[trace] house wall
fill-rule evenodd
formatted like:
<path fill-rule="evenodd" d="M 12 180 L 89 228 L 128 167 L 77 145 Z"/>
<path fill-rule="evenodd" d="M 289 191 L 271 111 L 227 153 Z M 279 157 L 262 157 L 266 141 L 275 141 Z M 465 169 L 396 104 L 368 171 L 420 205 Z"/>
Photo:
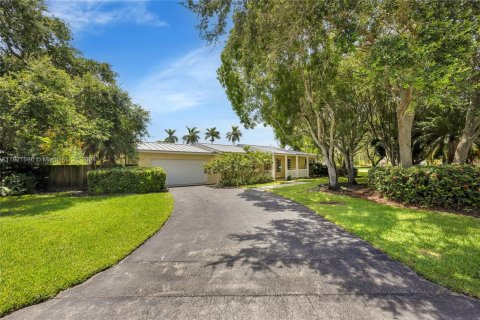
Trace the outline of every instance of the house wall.
<path fill-rule="evenodd" d="M 284 179 L 285 177 L 285 156 L 283 155 L 275 155 L 275 159 L 276 159 L 280 160 L 281 168 L 281 170 L 280 171 L 276 171 L 279 169 L 276 167 L 275 168 L 275 175 L 276 179 Z"/>
<path fill-rule="evenodd" d="M 175 153 L 148 152 L 138 152 L 138 167 L 151 167 L 152 160 L 205 160 L 205 162 L 213 158 L 215 156 L 212 154 L 197 154 Z M 218 174 L 207 174 L 207 184 L 214 184 L 218 182 L 220 177 Z"/>
<path fill-rule="evenodd" d="M 203 160 L 207 161 L 213 158 L 216 155 L 210 154 L 196 154 L 174 153 L 146 152 L 138 152 L 138 165 L 141 167 L 150 167 L 153 160 L 175 159 L 182 160 Z M 281 169 L 278 173 L 275 167 L 275 179 L 285 179 L 285 172 L 286 166 L 285 157 L 284 153 L 279 155 L 275 155 L 276 159 L 280 160 L 281 165 Z M 217 174 L 207 174 L 207 184 L 214 184 L 218 182 L 221 176 Z M 306 169 L 305 156 L 298 156 L 299 162 L 299 169 Z M 296 156 L 289 156 L 286 158 L 291 159 L 291 166 L 292 170 L 295 169 L 296 163 Z"/>

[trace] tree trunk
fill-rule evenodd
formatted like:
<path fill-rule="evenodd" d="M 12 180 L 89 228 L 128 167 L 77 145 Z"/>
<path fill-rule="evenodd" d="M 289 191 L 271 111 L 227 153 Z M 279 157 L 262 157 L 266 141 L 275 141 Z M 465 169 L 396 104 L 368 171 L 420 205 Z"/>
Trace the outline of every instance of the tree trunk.
<path fill-rule="evenodd" d="M 345 161 L 347 173 L 348 183 L 353 184 L 357 184 L 355 177 L 354 162 L 353 156 L 347 155 L 345 155 Z"/>
<path fill-rule="evenodd" d="M 457 163 L 462 164 L 466 163 L 467 157 L 468 159 L 468 154 L 472 146 L 474 141 L 479 135 L 480 131 L 477 132 L 476 137 L 475 136 L 468 133 L 469 132 L 465 133 L 465 130 L 464 130 L 457 146 L 457 148 L 455 152 L 454 162 Z"/>
<path fill-rule="evenodd" d="M 404 89 L 405 88 L 400 89 L 399 101 L 397 105 L 397 114 L 398 134 L 399 150 L 400 156 L 400 160 L 402 167 L 411 167 L 413 163 L 412 158 L 412 130 L 414 118 L 414 111 L 411 107 L 411 103 L 413 91 L 412 87 Z"/>
<path fill-rule="evenodd" d="M 334 164 L 327 158 L 326 157 L 325 163 L 327 167 L 328 171 L 329 181 L 329 189 L 333 190 L 338 189 L 338 178 L 336 168 Z"/>
<path fill-rule="evenodd" d="M 470 85 L 472 86 L 473 90 L 470 95 L 470 103 L 466 115 L 466 119 L 464 128 L 455 152 L 454 162 L 462 164 L 466 162 L 468 155 L 473 143 L 480 135 L 480 88 L 478 88 L 478 83 L 480 83 L 480 48 L 477 48 L 477 51 L 472 58 L 471 64 L 472 74 L 470 81 Z"/>
<path fill-rule="evenodd" d="M 448 164 L 449 164 L 453 163 L 457 145 L 456 141 L 452 140 L 454 139 L 449 139 L 447 146 L 447 157 L 446 159 Z"/>
<path fill-rule="evenodd" d="M 473 143 L 480 135 L 480 90 L 476 88 L 476 92 L 473 93 L 468 110 L 466 116 L 465 126 L 456 149 L 454 158 L 454 162 L 462 164 L 466 162 L 468 155 L 469 151 L 472 147 Z"/>
<path fill-rule="evenodd" d="M 329 189 L 334 190 L 339 188 L 338 185 L 338 177 L 335 165 L 333 158 L 334 155 L 329 152 L 330 148 L 326 147 L 325 145 L 321 145 L 320 147 L 325 157 L 325 158 L 324 162 L 327 167 L 329 179 Z"/>

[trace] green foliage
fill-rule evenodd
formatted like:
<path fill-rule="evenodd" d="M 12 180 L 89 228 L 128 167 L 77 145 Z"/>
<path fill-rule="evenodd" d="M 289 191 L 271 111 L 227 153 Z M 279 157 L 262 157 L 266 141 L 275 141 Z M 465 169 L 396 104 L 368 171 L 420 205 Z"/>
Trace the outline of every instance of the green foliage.
<path fill-rule="evenodd" d="M 166 172 L 161 168 L 114 168 L 110 169 L 102 169 L 88 172 L 87 177 L 88 192 L 94 194 L 132 193 L 140 193 L 163 192 L 166 190 L 165 184 L 166 176 Z"/>
<path fill-rule="evenodd" d="M 164 141 L 164 142 L 169 143 L 176 143 L 178 141 L 178 137 L 175 135 L 176 131 L 177 130 L 171 129 L 165 129 L 167 136 Z"/>
<path fill-rule="evenodd" d="M 0 317 L 15 310 L 53 297 L 59 292 L 84 281 L 93 275 L 117 263 L 157 231 L 169 217 L 173 208 L 173 196 L 169 193 L 157 193 L 137 195 L 81 196 L 68 193 L 49 193 L 14 197 L 0 198 L 0 266 L 1 274 L 0 297 Z"/>
<path fill-rule="evenodd" d="M 232 124 L 232 128 L 230 132 L 227 132 L 226 137 L 229 141 L 230 141 L 235 145 L 236 142 L 239 142 L 242 136 L 242 134 L 238 126 L 233 126 Z"/>
<path fill-rule="evenodd" d="M 215 128 L 217 127 L 212 127 L 214 128 L 207 128 L 206 131 L 205 136 L 205 140 L 209 140 L 213 145 L 213 143 L 216 139 L 220 139 L 220 132 Z"/>
<path fill-rule="evenodd" d="M 64 147 L 67 138 L 77 134 L 74 129 L 85 119 L 76 109 L 74 104 L 75 86 L 69 75 L 64 71 L 54 67 L 48 58 L 29 61 L 23 70 L 0 77 L 0 136 L 0 148 L 15 150 L 17 154 L 23 155 L 40 154 L 48 154 L 50 150 Z"/>
<path fill-rule="evenodd" d="M 263 183 L 273 181 L 271 174 L 265 174 L 265 168 L 269 165 L 271 165 L 272 159 L 271 155 L 266 153 L 256 151 L 252 151 L 247 147 L 245 147 L 245 153 L 223 153 L 215 157 L 204 164 L 205 172 L 212 174 L 220 174 L 220 179 L 218 184 L 221 186 L 237 186 L 251 184 Z"/>
<path fill-rule="evenodd" d="M 102 162 L 113 163 L 121 156 L 132 156 L 136 151 L 136 145 L 146 133 L 146 126 L 149 120 L 149 114 L 139 106 L 132 103 L 127 93 L 119 88 L 115 81 L 116 75 L 109 65 L 84 58 L 79 51 L 72 47 L 70 30 L 64 22 L 49 13 L 44 0 L 0 0 L 0 150 L 21 156 L 39 155 L 44 156 L 68 155 L 70 150 L 82 150 L 86 156 L 94 156 Z"/>
<path fill-rule="evenodd" d="M 330 180 L 335 180 L 333 162 L 338 151 L 351 163 L 367 128 L 368 139 L 377 140 L 391 163 L 409 166 L 422 160 L 418 156 L 430 156 L 449 144 L 449 159 L 455 153 L 455 162 L 463 163 L 473 142 L 480 136 L 479 52 L 480 12 L 477 1 L 465 0 L 418 0 L 352 1 L 330 0 L 279 1 L 183 0 L 184 4 L 199 16 L 198 28 L 202 37 L 214 43 L 226 32 L 229 18 L 233 20 L 222 55 L 218 75 L 235 112 L 247 129 L 260 123 L 270 125 L 281 144 L 297 147 L 305 145 L 304 140 L 311 142 L 322 152 L 330 173 Z M 453 108 L 455 114 L 462 114 L 458 121 L 463 129 L 460 139 L 455 142 L 458 132 L 451 132 L 443 136 L 431 136 L 437 143 L 433 150 L 427 150 L 428 144 L 412 142 L 412 128 L 415 139 L 416 122 L 429 119 L 422 119 L 434 106 L 433 114 L 439 114 L 442 108 Z M 463 157 L 458 157 L 459 150 L 463 150 Z M 336 181 L 330 181 L 332 187 Z"/>
<path fill-rule="evenodd" d="M 35 187 L 37 183 L 34 177 L 29 175 L 23 174 L 12 174 L 7 176 L 1 181 L 0 186 L 0 196 L 12 196 L 26 194 L 35 192 Z"/>
<path fill-rule="evenodd" d="M 112 164 L 122 155 L 133 157 L 136 151 L 136 146 L 142 136 L 147 133 L 147 126 L 149 119 L 149 113 L 137 105 L 133 103 L 127 93 L 116 86 L 104 83 L 91 74 L 86 74 L 77 81 L 79 91 L 75 98 L 77 102 L 78 111 L 88 120 L 81 123 L 79 129 L 83 132 L 80 141 L 82 148 L 86 156 L 94 156 L 100 161 Z"/>
<path fill-rule="evenodd" d="M 189 128 L 187 125 L 187 131 L 188 133 L 182 137 L 182 140 L 187 144 L 191 144 L 198 143 L 200 139 L 199 133 L 201 132 L 195 127 Z"/>
<path fill-rule="evenodd" d="M 417 205 L 427 207 L 439 207 L 467 211 L 480 209 L 480 168 L 475 166 L 467 165 L 441 165 L 443 166 L 431 167 L 414 166 L 410 168 L 392 167 L 377 167 L 370 170 L 368 182 L 370 188 L 389 198 L 404 203 Z"/>

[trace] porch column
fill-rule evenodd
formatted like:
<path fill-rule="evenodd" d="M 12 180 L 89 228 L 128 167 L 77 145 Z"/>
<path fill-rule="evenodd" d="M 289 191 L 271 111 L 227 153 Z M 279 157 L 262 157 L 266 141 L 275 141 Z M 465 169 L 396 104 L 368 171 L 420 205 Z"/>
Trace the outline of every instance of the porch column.
<path fill-rule="evenodd" d="M 306 157 L 306 165 L 307 173 L 307 177 L 309 177 L 309 157 Z"/>
<path fill-rule="evenodd" d="M 289 156 L 285 155 L 285 162 L 284 164 L 285 176 L 286 181 L 288 178 L 288 157 Z"/>
<path fill-rule="evenodd" d="M 299 168 L 298 170 L 299 164 L 298 159 L 298 155 L 296 155 L 296 178 L 299 178 L 299 170 L 298 172 Z"/>
<path fill-rule="evenodd" d="M 276 160 L 275 155 L 276 154 L 272 153 L 272 174 L 273 180 L 275 180 L 276 174 Z"/>

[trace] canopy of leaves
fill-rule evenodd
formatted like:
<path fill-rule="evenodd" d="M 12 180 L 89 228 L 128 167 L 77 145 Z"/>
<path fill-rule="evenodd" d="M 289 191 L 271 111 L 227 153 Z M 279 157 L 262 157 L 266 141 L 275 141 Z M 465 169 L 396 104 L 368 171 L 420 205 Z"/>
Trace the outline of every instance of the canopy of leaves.
<path fill-rule="evenodd" d="M 108 64 L 86 59 L 70 44 L 71 36 L 69 28 L 64 22 L 50 14 L 44 0 L 5 0 L 0 3 L 0 150 L 17 155 L 55 155 L 62 154 L 67 150 L 83 150 L 85 155 L 93 155 L 100 160 L 113 163 L 121 156 L 132 156 L 135 152 L 136 145 L 146 133 L 146 126 L 149 120 L 149 114 L 139 106 L 132 103 L 127 93 L 118 87 L 115 80 L 116 76 Z"/>

